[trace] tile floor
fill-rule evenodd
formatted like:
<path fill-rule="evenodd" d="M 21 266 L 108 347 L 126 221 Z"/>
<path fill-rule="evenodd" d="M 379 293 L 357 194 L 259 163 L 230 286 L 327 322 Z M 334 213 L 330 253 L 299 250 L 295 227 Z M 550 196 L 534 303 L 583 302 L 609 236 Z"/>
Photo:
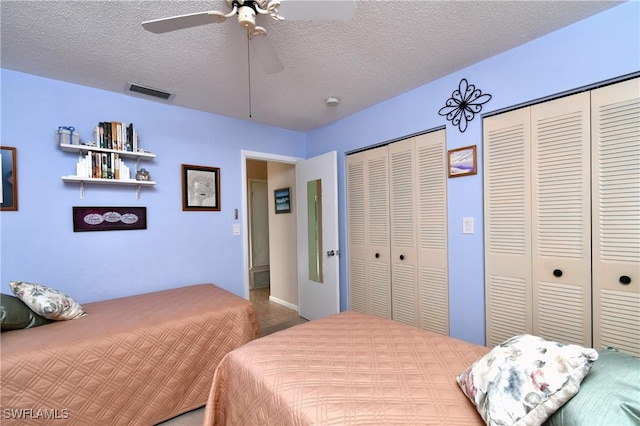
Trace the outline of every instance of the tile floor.
<path fill-rule="evenodd" d="M 269 301 L 269 287 L 263 287 L 250 290 L 250 300 L 255 306 L 260 324 L 262 329 L 283 323 L 286 323 L 300 318 L 295 310 L 290 309 L 275 302 Z"/>

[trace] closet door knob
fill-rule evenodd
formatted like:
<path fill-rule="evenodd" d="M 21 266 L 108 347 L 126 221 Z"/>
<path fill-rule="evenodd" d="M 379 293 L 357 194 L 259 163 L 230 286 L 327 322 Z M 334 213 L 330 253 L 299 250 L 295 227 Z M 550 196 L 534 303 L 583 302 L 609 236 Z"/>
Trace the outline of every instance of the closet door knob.
<path fill-rule="evenodd" d="M 631 279 L 629 276 L 623 275 L 624 276 L 620 276 L 619 281 L 621 284 L 626 285 L 630 284 L 631 283 Z"/>
<path fill-rule="evenodd" d="M 400 255 L 399 258 L 400 260 L 404 260 L 404 255 Z"/>
<path fill-rule="evenodd" d="M 380 256 L 380 254 L 379 253 L 375 253 L 375 258 L 379 258 Z"/>
<path fill-rule="evenodd" d="M 560 269 L 556 269 L 553 271 L 553 275 L 556 277 L 560 277 L 564 274 L 563 273 Z"/>

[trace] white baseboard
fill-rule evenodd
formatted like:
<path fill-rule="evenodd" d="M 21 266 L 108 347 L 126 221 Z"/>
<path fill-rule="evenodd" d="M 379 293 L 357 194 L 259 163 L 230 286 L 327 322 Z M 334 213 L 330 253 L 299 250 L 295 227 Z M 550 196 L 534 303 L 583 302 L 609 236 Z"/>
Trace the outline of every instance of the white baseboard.
<path fill-rule="evenodd" d="M 298 306 L 272 296 L 269 296 L 269 300 L 275 303 L 279 304 L 288 308 L 297 311 L 295 312 L 299 312 Z"/>

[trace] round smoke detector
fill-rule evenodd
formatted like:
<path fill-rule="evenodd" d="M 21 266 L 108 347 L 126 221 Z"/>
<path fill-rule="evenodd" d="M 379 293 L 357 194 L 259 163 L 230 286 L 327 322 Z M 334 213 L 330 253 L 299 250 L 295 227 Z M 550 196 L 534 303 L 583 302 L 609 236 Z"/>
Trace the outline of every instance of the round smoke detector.
<path fill-rule="evenodd" d="M 327 97 L 325 100 L 326 105 L 332 107 L 337 106 L 340 102 L 339 98 L 335 97 Z"/>

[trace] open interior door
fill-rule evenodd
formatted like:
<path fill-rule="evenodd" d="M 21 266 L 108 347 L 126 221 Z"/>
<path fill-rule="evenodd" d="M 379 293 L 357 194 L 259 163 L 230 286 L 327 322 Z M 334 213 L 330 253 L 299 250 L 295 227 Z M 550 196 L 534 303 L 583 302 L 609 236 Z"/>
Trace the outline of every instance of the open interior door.
<path fill-rule="evenodd" d="M 298 162 L 296 166 L 296 179 L 298 255 L 299 315 L 310 320 L 319 318 L 339 312 L 339 256 L 337 186 L 337 153 L 333 151 L 322 155 Z"/>

